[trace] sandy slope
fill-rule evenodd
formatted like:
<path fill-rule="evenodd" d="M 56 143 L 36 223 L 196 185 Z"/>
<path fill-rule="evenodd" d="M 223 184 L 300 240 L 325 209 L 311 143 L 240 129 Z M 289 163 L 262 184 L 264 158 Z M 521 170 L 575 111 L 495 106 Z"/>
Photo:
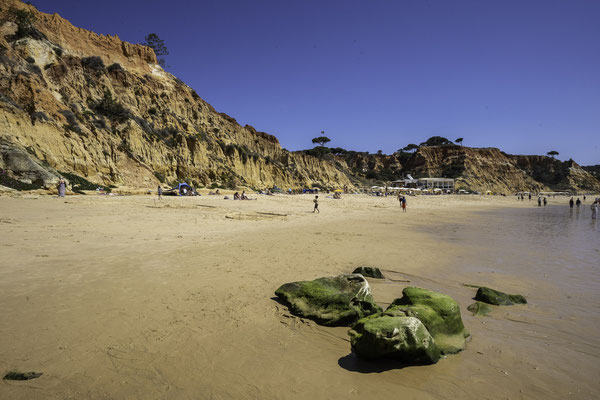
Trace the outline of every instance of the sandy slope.
<path fill-rule="evenodd" d="M 563 361 L 564 354 L 546 351 L 544 339 L 518 339 L 524 324 L 506 322 L 505 315 L 477 320 L 466 311 L 474 293 L 460 283 L 474 281 L 472 271 L 455 269 L 466 249 L 453 243 L 476 210 L 505 206 L 529 207 L 513 198 L 459 197 L 454 196 L 410 198 L 408 213 L 402 214 L 395 199 L 348 195 L 339 201 L 322 197 L 320 214 L 312 214 L 312 196 L 259 196 L 259 201 L 226 201 L 220 197 L 168 198 L 160 202 L 149 196 L 112 197 L 98 196 L 0 198 L 0 374 L 15 369 L 45 372 L 41 378 L 26 382 L 0 382 L 0 398 L 21 399 L 168 399 L 401 398 L 436 399 L 565 398 L 568 391 L 585 398 L 600 388 L 595 380 L 598 356 Z M 443 359 L 437 365 L 397 369 L 394 363 L 364 364 L 351 355 L 345 328 L 324 328 L 292 316 L 271 297 L 281 283 L 349 272 L 359 265 L 380 266 L 392 280 L 372 283 L 375 298 L 383 307 L 399 296 L 404 285 L 417 285 L 445 292 L 460 302 L 465 324 L 475 337 L 463 353 Z M 525 295 L 535 296 L 533 286 L 505 274 L 490 283 L 510 285 Z M 507 311 L 513 319 L 544 318 L 542 313 L 520 305 Z M 550 366 L 560 363 L 568 369 L 587 368 L 588 372 L 578 379 Z"/>

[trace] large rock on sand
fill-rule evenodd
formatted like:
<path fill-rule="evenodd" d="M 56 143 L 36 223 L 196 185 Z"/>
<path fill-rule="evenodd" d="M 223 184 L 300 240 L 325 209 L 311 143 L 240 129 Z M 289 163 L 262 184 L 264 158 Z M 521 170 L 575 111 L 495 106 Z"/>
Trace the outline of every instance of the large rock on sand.
<path fill-rule="evenodd" d="M 305 281 L 286 283 L 276 290 L 275 294 L 287 305 L 293 314 L 311 319 L 322 325 L 331 326 L 348 326 L 355 322 L 359 319 L 382 311 L 382 309 L 374 303 L 368 282 L 361 274 L 347 274 L 334 277 L 325 277 L 310 281 Z"/>
<path fill-rule="evenodd" d="M 475 300 L 490 304 L 497 305 L 507 305 L 522 304 L 526 304 L 527 302 L 524 296 L 518 294 L 514 295 L 508 294 L 485 287 L 480 287 L 476 293 Z"/>
<path fill-rule="evenodd" d="M 382 316 L 372 316 L 359 320 L 349 332 L 353 351 L 362 357 L 369 359 L 390 358 L 411 364 L 434 364 L 440 359 L 440 351 L 430 333 L 419 319 L 412 317 L 396 317 L 384 315 Z"/>
<path fill-rule="evenodd" d="M 355 274 L 360 274 L 366 277 L 374 278 L 379 279 L 384 279 L 384 277 L 379 268 L 375 267 L 362 266 L 357 268 L 352 272 Z"/>
<path fill-rule="evenodd" d="M 404 316 L 418 318 L 428 330 L 440 350 L 443 354 L 454 353 L 461 351 L 465 348 L 465 340 L 469 335 L 463 324 L 458 304 L 450 297 L 446 295 L 424 289 L 413 287 L 408 287 L 403 290 L 403 298 L 395 299 L 385 312 L 384 315 L 400 317 Z"/>

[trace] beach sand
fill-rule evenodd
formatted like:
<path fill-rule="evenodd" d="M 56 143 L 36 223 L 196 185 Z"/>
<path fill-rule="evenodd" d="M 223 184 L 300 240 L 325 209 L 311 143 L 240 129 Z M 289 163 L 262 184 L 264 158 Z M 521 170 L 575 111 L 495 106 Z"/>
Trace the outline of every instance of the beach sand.
<path fill-rule="evenodd" d="M 336 399 L 341 398 L 402 399 L 595 399 L 600 392 L 599 373 L 600 340 L 597 335 L 598 303 L 587 305 L 593 319 L 573 321 L 568 307 L 586 308 L 587 297 L 551 305 L 549 297 L 557 290 L 553 282 L 532 275 L 527 281 L 513 271 L 499 270 L 497 256 L 476 243 L 478 229 L 484 229 L 479 211 L 511 207 L 533 207 L 533 202 L 518 202 L 514 197 L 464 196 L 425 196 L 408 198 L 408 212 L 403 215 L 396 199 L 345 194 L 341 200 L 320 197 L 321 214 L 312 214 L 312 195 L 253 196 L 257 201 L 228 201 L 219 196 L 157 199 L 153 196 L 69 196 L 63 199 L 49 196 L 24 195 L 0 198 L 0 374 L 13 370 L 44 372 L 42 377 L 26 382 L 0 381 L 0 399 Z M 370 280 L 374 299 L 384 308 L 410 284 L 446 293 L 459 302 L 465 325 L 473 335 L 464 352 L 442 359 L 435 365 L 400 368 L 393 361 L 363 362 L 351 354 L 346 327 L 327 328 L 291 315 L 274 297 L 274 292 L 282 283 L 348 273 L 360 265 L 378 266 L 390 280 Z M 466 310 L 476 290 L 463 284 L 484 284 L 527 296 L 530 304 L 496 309 L 490 317 L 474 317 Z"/>

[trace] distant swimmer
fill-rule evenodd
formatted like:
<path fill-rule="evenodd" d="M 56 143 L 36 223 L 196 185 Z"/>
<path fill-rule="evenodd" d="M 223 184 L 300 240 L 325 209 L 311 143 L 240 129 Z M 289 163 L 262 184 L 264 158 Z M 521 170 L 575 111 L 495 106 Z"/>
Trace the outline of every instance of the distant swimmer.
<path fill-rule="evenodd" d="M 573 208 L 574 204 L 573 198 L 571 197 L 569 201 L 569 204 L 570 208 Z"/>

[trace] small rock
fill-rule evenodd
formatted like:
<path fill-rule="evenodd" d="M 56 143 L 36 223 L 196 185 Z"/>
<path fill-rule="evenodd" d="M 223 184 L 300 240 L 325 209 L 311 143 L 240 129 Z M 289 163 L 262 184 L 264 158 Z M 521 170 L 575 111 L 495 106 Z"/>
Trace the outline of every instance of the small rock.
<path fill-rule="evenodd" d="M 527 301 L 524 296 L 516 294 L 514 295 L 508 294 L 485 287 L 480 287 L 477 292 L 475 299 L 485 303 L 496 305 L 506 305 L 523 304 L 527 304 Z"/>
<path fill-rule="evenodd" d="M 379 268 L 375 267 L 362 266 L 357 268 L 352 272 L 355 274 L 360 274 L 366 277 L 374 278 L 379 279 L 385 279 L 384 275 L 381 272 Z"/>
<path fill-rule="evenodd" d="M 5 380 L 17 380 L 21 381 L 34 379 L 40 377 L 44 373 L 31 372 L 27 372 L 11 371 L 6 374 L 3 378 Z"/>

